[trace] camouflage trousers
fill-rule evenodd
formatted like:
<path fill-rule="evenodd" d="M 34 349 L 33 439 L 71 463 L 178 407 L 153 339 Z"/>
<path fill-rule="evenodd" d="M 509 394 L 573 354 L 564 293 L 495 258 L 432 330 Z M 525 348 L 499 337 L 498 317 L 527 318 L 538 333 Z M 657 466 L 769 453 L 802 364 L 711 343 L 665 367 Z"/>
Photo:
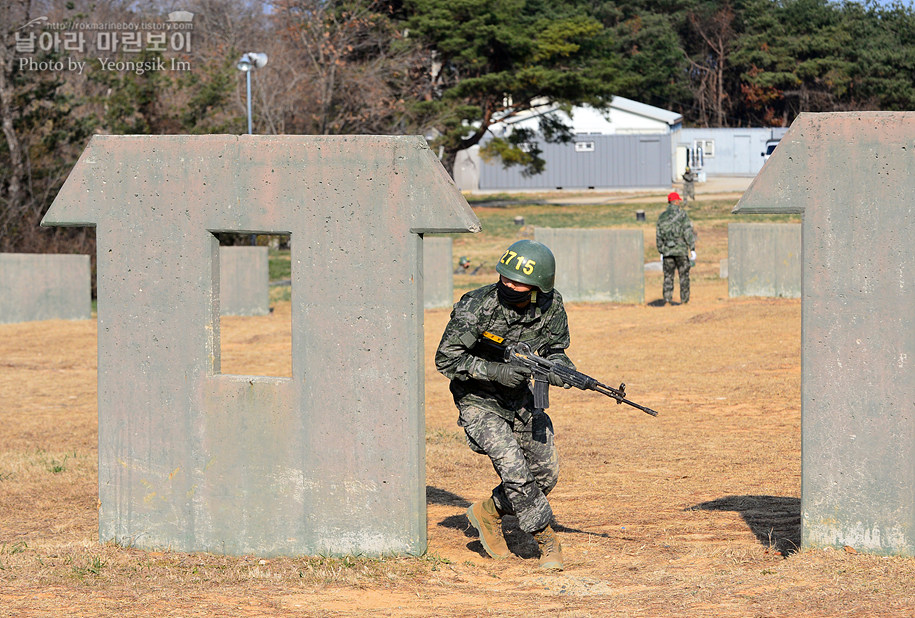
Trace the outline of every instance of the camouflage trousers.
<path fill-rule="evenodd" d="M 679 271 L 680 301 L 684 303 L 688 302 L 690 295 L 690 283 L 689 279 L 690 263 L 689 256 L 681 256 L 663 256 L 663 297 L 665 301 L 672 302 L 674 286 L 674 277 L 675 271 Z"/>
<path fill-rule="evenodd" d="M 469 407 L 461 409 L 461 424 L 465 430 L 469 445 L 474 451 L 488 455 L 501 482 L 491 494 L 499 513 L 516 515 L 521 530 L 531 533 L 539 532 L 552 522 L 553 512 L 545 496 L 555 487 L 558 480 L 558 454 L 554 444 L 552 423 L 548 415 L 541 411 L 535 411 L 526 422 L 517 416 L 509 421 L 489 411 Z"/>

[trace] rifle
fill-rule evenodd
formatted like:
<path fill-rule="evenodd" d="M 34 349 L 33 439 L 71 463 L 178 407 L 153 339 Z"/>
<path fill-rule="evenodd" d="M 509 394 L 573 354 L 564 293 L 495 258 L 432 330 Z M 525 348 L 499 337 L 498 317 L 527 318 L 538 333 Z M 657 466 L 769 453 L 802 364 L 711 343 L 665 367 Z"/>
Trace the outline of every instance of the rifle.
<path fill-rule="evenodd" d="M 543 409 L 549 408 L 549 373 L 552 372 L 558 376 L 567 384 L 581 390 L 593 390 L 616 400 L 618 405 L 624 403 L 655 417 L 659 412 L 626 399 L 625 384 L 621 383 L 618 389 L 606 385 L 587 375 L 534 354 L 529 345 L 525 343 L 506 344 L 503 338 L 485 331 L 482 336 L 488 341 L 480 340 L 504 352 L 504 362 L 519 364 L 529 368 L 533 374 L 534 384 L 534 408 Z"/>

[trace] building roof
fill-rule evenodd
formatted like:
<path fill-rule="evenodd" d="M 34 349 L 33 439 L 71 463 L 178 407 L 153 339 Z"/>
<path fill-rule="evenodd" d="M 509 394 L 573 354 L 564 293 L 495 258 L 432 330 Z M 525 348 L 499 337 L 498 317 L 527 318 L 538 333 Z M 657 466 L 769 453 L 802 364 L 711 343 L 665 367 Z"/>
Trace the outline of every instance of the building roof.
<path fill-rule="evenodd" d="M 652 119 L 662 121 L 671 126 L 673 126 L 682 122 L 682 115 L 660 108 L 618 96 L 614 96 L 609 106 L 610 107 Z"/>
<path fill-rule="evenodd" d="M 682 116 L 677 113 L 622 97 L 614 96 L 607 108 L 600 109 L 587 106 L 580 106 L 573 109 L 571 118 L 564 112 L 560 111 L 557 105 L 545 100 L 535 105 L 530 109 L 491 125 L 490 130 L 494 135 L 499 135 L 508 127 L 520 125 L 527 125 L 536 118 L 550 113 L 557 112 L 574 126 L 582 122 L 591 125 L 597 123 L 598 127 L 590 127 L 592 131 L 603 132 L 600 126 L 605 126 L 610 122 L 608 115 L 614 111 L 630 114 L 663 124 L 672 129 L 682 122 Z"/>

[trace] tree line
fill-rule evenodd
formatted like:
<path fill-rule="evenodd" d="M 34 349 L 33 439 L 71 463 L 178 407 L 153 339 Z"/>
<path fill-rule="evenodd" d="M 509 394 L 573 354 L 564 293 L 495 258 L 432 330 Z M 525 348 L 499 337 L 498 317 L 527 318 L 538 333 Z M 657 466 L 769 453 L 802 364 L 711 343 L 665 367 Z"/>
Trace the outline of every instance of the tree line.
<path fill-rule="evenodd" d="M 807 0 L 188 0 L 180 8 L 194 14 L 187 41 L 162 38 L 161 32 L 123 30 L 125 24 L 165 23 L 176 4 L 159 0 L 6 1 L 0 13 L 0 251 L 62 251 L 94 253 L 94 234 L 88 230 L 40 229 L 38 224 L 92 134 L 239 134 L 247 131 L 245 76 L 235 65 L 243 52 L 266 52 L 269 64 L 252 72 L 252 109 L 255 134 L 423 134 L 449 171 L 458 151 L 483 142 L 485 154 L 534 174 L 544 167 L 528 130 L 496 137 L 487 132 L 492 123 L 526 112 L 545 98 L 565 111 L 582 104 L 604 106 L 615 94 L 681 113 L 687 127 L 788 126 L 801 111 L 915 110 L 915 14 L 909 5 Z M 554 115 L 540 116 L 539 134 L 548 141 L 570 141 L 570 130 Z"/>

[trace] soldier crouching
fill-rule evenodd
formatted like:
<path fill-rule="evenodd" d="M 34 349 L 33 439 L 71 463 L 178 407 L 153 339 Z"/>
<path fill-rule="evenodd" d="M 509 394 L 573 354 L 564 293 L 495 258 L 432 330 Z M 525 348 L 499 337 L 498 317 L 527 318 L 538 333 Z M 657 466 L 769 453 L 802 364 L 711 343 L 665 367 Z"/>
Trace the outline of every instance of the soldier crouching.
<path fill-rule="evenodd" d="M 483 547 L 492 558 L 501 559 L 511 555 L 501 529 L 502 515 L 515 514 L 522 530 L 535 536 L 541 553 L 540 567 L 560 571 L 563 567 L 560 542 L 551 526 L 553 513 L 547 497 L 558 481 L 558 459 L 551 420 L 544 410 L 534 408 L 530 369 L 507 363 L 498 351 L 482 344 L 481 337 L 486 333 L 514 342 L 525 342 L 536 354 L 574 369 L 564 350 L 570 345 L 568 322 L 561 296 L 554 288 L 555 258 L 544 244 L 522 239 L 511 245 L 498 264 L 499 281 L 468 292 L 456 303 L 439 345 L 435 359 L 437 369 L 451 380 L 450 389 L 459 412 L 458 424 L 464 428 L 469 448 L 489 456 L 500 481 L 488 499 L 473 504 L 467 511 L 468 520 L 478 530 Z M 552 385 L 569 387 L 552 372 L 549 379 Z"/>

